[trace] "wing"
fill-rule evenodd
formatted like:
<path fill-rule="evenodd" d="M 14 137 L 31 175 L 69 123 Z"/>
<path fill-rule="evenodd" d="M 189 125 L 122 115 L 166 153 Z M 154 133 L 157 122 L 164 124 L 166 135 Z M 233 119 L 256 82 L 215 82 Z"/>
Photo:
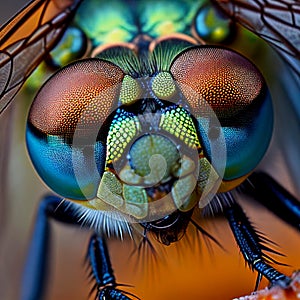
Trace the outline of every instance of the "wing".
<path fill-rule="evenodd" d="M 211 0 L 218 6 L 231 18 L 259 36 L 275 48 L 295 72 L 299 79 L 300 73 L 300 1 L 294 0 L 283 0 L 279 1 L 269 0 L 253 0 L 249 1 L 241 0 Z"/>
<path fill-rule="evenodd" d="M 17 93 L 25 81 L 32 72 L 58 42 L 82 0 L 33 0 L 14 17 L 0 28 L 0 115 Z"/>

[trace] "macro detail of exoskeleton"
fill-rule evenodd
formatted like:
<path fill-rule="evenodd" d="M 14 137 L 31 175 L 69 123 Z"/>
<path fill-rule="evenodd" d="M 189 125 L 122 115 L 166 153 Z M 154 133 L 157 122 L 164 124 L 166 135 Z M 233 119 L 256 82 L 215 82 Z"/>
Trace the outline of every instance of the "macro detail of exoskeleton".
<path fill-rule="evenodd" d="M 277 107 L 263 74 L 247 55 L 235 50 L 253 42 L 253 55 L 264 60 L 270 50 L 266 42 L 280 54 L 285 66 L 285 73 L 278 74 L 280 84 L 289 83 L 291 91 L 283 101 L 293 101 L 300 88 L 300 28 L 299 24 L 300 4 L 295 1 L 229 1 L 185 0 L 166 1 L 143 0 L 117 1 L 91 0 L 63 1 L 37 0 L 31 2 L 12 19 L 1 28 L 0 79 L 1 90 L 0 111 L 5 113 L 25 81 L 27 90 L 37 90 L 29 110 L 25 132 L 27 151 L 37 173 L 42 180 L 55 194 L 43 198 L 39 206 L 22 281 L 21 299 L 41 299 L 45 293 L 47 261 L 50 244 L 49 223 L 50 219 L 84 228 L 92 232 L 86 258 L 93 284 L 92 290 L 98 299 L 127 299 L 138 298 L 132 289 L 116 280 L 107 245 L 109 239 L 129 237 L 133 239 L 138 251 L 147 246 L 155 256 L 155 242 L 167 246 L 181 243 L 190 233 L 189 228 L 194 227 L 196 239 L 205 238 L 223 248 L 222 241 L 216 238 L 199 223 L 208 214 L 225 216 L 246 263 L 258 273 L 255 290 L 263 277 L 269 281 L 270 287 L 246 299 L 264 299 L 268 297 L 294 299 L 299 295 L 299 273 L 288 276 L 276 267 L 283 264 L 272 257 L 281 253 L 273 247 L 271 239 L 253 226 L 239 202 L 239 197 L 249 195 L 291 226 L 291 230 L 299 230 L 300 218 L 300 202 L 286 189 L 269 175 L 256 169 L 266 153 L 273 135 L 274 115 Z M 189 299 L 203 294 L 190 287 L 191 295 L 185 295 Z M 0 138 L 8 141 L 4 130 Z M 38 22 L 28 27 L 35 18 Z M 23 33 L 20 28 L 30 27 Z M 296 124 L 295 135 L 300 132 Z M 4 167 L 0 175 L 6 176 Z"/>

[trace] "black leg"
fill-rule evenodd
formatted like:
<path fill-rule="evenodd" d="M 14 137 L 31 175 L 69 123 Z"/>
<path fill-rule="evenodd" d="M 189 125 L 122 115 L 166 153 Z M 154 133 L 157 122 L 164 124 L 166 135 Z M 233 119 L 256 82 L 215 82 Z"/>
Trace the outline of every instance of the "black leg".
<path fill-rule="evenodd" d="M 61 199 L 57 197 L 45 197 L 41 202 L 37 214 L 33 234 L 23 275 L 21 293 L 21 300 L 33 300 L 42 299 L 48 272 L 47 273 L 49 259 L 48 258 L 49 254 L 50 230 L 50 226 L 49 217 L 54 214 L 55 208 L 59 206 Z"/>
<path fill-rule="evenodd" d="M 21 296 L 20 300 L 42 300 L 45 292 L 45 285 L 47 281 L 49 254 L 49 247 L 51 231 L 50 228 L 50 220 L 54 219 L 65 223 L 78 224 L 78 218 L 72 209 L 66 202 L 62 202 L 61 198 L 54 196 L 46 196 L 40 203 L 37 214 L 28 253 L 22 280 Z"/>
<path fill-rule="evenodd" d="M 298 200 L 286 190 L 278 183 L 272 178 L 268 175 L 264 173 L 254 173 L 250 175 L 248 182 L 247 181 L 243 186 L 244 191 L 250 194 L 262 204 L 284 221 L 293 226 L 299 230 L 300 228 L 300 201 Z"/>
<path fill-rule="evenodd" d="M 230 193 L 225 193 L 220 195 L 225 201 L 227 197 L 227 200 L 234 204 L 225 208 L 225 213 L 235 238 L 244 258 L 251 268 L 257 271 L 259 275 L 257 285 L 262 275 L 267 278 L 272 285 L 279 285 L 284 288 L 288 286 L 291 280 L 289 277 L 279 272 L 271 266 L 268 262 L 276 262 L 264 252 L 268 251 L 278 253 L 263 244 L 264 240 L 266 240 L 262 235 L 257 233 L 250 222 L 248 218 L 240 206 L 235 201 Z"/>
<path fill-rule="evenodd" d="M 115 278 L 111 264 L 107 247 L 104 238 L 95 234 L 91 238 L 91 240 L 88 249 L 88 253 L 87 257 L 89 261 L 91 268 L 91 276 L 95 278 L 96 283 L 94 288 L 97 288 L 97 298 L 102 300 L 106 299 L 125 300 L 131 300 L 124 294 L 126 294 L 138 299 L 138 298 L 131 294 L 123 291 L 117 288 L 121 284 L 117 284 Z"/>
<path fill-rule="evenodd" d="M 65 223 L 77 225 L 81 225 L 76 206 L 69 202 L 64 201 L 60 198 L 55 196 L 46 196 L 41 202 L 37 214 L 32 238 L 24 271 L 22 283 L 21 296 L 22 300 L 42 300 L 45 289 L 45 284 L 47 280 L 49 256 L 49 251 L 51 230 L 50 221 L 52 219 Z M 104 238 L 93 235 L 88 250 L 88 256 L 92 270 L 93 277 L 95 278 L 99 299 L 110 299 L 125 300 L 130 299 L 115 287 L 120 286 L 116 283 Z M 133 297 L 130 293 L 126 293 Z"/>

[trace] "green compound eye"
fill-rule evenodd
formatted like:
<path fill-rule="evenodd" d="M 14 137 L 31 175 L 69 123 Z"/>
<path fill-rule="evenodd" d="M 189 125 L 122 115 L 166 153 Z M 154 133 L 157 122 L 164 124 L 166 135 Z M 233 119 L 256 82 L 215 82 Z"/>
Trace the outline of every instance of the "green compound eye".
<path fill-rule="evenodd" d="M 107 163 L 111 163 L 120 158 L 129 144 L 137 134 L 140 129 L 138 118 L 132 114 L 125 111 L 121 109 L 118 109 L 115 116 L 114 120 L 113 120 L 108 134 L 107 143 L 108 146 L 107 151 Z"/>
<path fill-rule="evenodd" d="M 122 84 L 120 94 L 120 100 L 122 104 L 127 105 L 131 104 L 138 100 L 140 98 L 141 92 L 141 88 L 139 83 L 135 79 L 128 75 L 125 75 Z"/>
<path fill-rule="evenodd" d="M 195 126 L 188 112 L 184 109 L 180 107 L 172 106 L 166 109 L 164 113 L 161 117 L 160 127 L 173 135 L 178 138 L 182 141 L 189 147 L 199 149 L 200 147 L 200 143 L 197 134 Z"/>
<path fill-rule="evenodd" d="M 156 96 L 161 99 L 166 100 L 170 99 L 175 93 L 176 91 L 176 87 L 174 83 L 174 81 L 170 73 L 166 72 L 162 72 L 157 74 L 154 78 L 152 82 L 152 89 Z"/>

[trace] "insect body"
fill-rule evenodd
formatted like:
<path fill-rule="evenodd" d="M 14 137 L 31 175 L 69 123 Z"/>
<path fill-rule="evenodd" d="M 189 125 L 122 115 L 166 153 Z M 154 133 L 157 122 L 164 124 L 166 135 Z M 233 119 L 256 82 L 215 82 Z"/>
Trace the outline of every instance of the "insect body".
<path fill-rule="evenodd" d="M 246 261 L 273 284 L 281 283 L 283 287 L 289 286 L 291 279 L 269 265 L 270 259 L 263 251 L 272 251 L 262 245 L 263 238 L 258 235 L 237 203 L 231 191 L 245 180 L 257 165 L 267 149 L 272 132 L 273 120 L 271 98 L 263 76 L 251 62 L 236 52 L 216 46 L 206 46 L 199 44 L 201 16 L 206 10 L 205 2 L 196 5 L 194 1 L 158 2 L 106 2 L 84 1 L 75 15 L 74 24 L 75 31 L 68 31 L 60 47 L 64 48 L 69 39 L 84 46 L 71 51 L 71 61 L 85 51 L 93 57 L 74 62 L 64 67 L 48 80 L 37 94 L 29 112 L 26 133 L 28 151 L 36 170 L 47 185 L 64 199 L 55 197 L 45 198 L 42 205 L 49 216 L 64 222 L 86 225 L 97 231 L 88 247 L 88 255 L 98 291 L 98 298 L 126 299 L 130 294 L 121 291 L 114 278 L 105 242 L 105 235 L 123 236 L 124 232 L 130 234 L 135 230 L 141 233 L 142 243 L 148 243 L 151 233 L 162 244 L 168 245 L 182 238 L 190 221 L 200 231 L 209 236 L 194 220 L 205 207 L 210 207 L 214 201 L 220 201 Z M 37 258 L 42 261 L 45 246 L 46 230 L 42 232 L 38 221 L 25 273 L 23 299 L 39 298 L 42 291 L 43 279 L 43 263 L 35 270 L 32 266 Z M 10 82 L 4 89 L 3 108 L 10 102 Z M 52 67 L 65 63 L 63 58 L 56 55 L 49 59 Z M 282 202 L 286 207 L 291 201 L 296 208 L 298 204 L 288 193 Z M 269 180 L 271 188 L 275 189 L 275 198 L 279 193 L 275 183 Z M 292 208 L 288 215 L 295 215 L 298 223 L 297 209 Z M 194 21 L 194 38 L 190 25 Z M 43 211 L 38 217 L 45 222 Z M 71 15 L 76 6 L 76 2 L 71 8 Z M 165 18 L 164 12 L 169 12 L 169 17 Z"/>

